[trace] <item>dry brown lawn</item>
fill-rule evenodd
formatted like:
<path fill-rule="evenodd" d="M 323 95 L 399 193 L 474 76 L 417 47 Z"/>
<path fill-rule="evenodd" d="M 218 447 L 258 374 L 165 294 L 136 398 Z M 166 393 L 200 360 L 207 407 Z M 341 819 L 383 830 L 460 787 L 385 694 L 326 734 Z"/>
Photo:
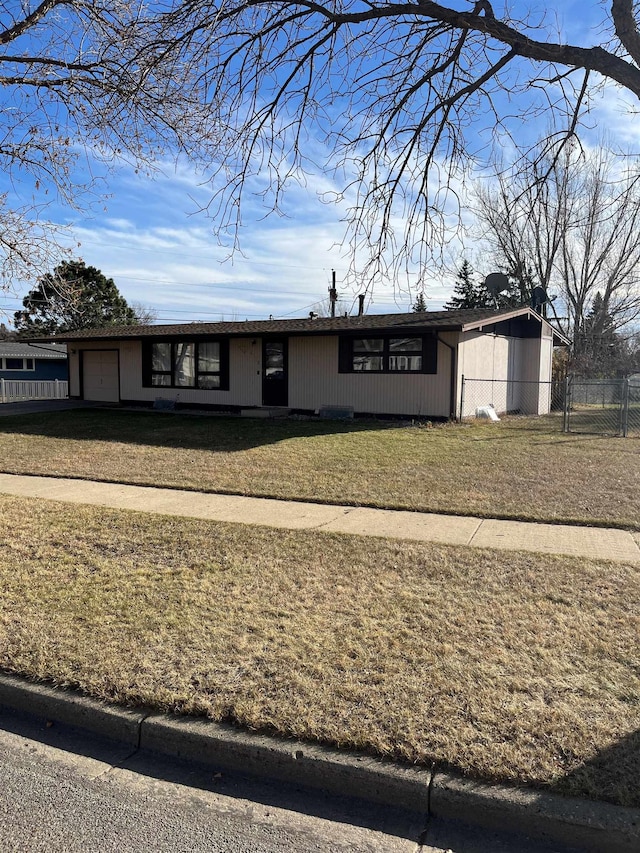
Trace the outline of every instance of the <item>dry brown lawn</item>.
<path fill-rule="evenodd" d="M 0 471 L 62 475 L 113 481 L 306 500 L 522 519 L 610 525 L 640 530 L 640 440 L 561 434 L 558 418 L 507 419 L 498 424 L 442 425 L 427 430 L 373 422 L 268 421 L 225 417 L 193 417 L 188 415 L 85 410 L 0 419 Z"/>
<path fill-rule="evenodd" d="M 639 806 L 640 650 L 640 569 L 636 566 L 521 553 L 505 553 L 305 532 L 290 532 L 65 505 L 40 500 L 0 497 L 4 533 L 0 553 L 0 668 L 68 686 L 107 700 L 206 716 L 273 733 L 359 749 L 412 762 L 449 768 L 484 779 L 522 782 Z"/>

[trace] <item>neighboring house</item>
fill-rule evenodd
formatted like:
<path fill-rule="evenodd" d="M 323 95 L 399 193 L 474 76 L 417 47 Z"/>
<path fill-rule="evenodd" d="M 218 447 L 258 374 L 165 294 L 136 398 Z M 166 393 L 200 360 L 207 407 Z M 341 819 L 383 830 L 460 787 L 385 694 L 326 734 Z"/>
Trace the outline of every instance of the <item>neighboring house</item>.
<path fill-rule="evenodd" d="M 51 381 L 55 380 L 66 381 L 68 376 L 67 361 L 67 346 L 59 344 L 26 343 L 11 341 L 0 341 L 0 379 L 28 381 Z"/>
<path fill-rule="evenodd" d="M 446 418 L 460 416 L 462 378 L 549 384 L 554 344 L 565 344 L 569 341 L 529 307 L 510 311 L 470 310 L 283 320 L 131 326 L 71 332 L 57 338 L 69 343 L 70 397 L 125 404 L 153 403 L 157 398 L 176 401 L 178 406 L 217 408 L 227 410 L 282 407 L 301 412 L 315 412 L 325 407 L 348 407 L 358 414 L 379 414 Z M 550 395 L 543 393 L 528 396 L 527 413 L 548 412 Z M 512 404 L 511 409 L 525 411 L 522 406 Z"/>

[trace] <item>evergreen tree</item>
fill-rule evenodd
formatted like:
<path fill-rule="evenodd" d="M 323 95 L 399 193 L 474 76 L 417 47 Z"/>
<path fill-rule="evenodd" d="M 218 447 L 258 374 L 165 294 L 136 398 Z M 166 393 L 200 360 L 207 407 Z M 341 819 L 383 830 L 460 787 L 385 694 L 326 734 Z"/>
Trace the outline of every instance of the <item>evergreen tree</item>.
<path fill-rule="evenodd" d="M 39 279 L 37 286 L 23 298 L 23 309 L 14 314 L 14 325 L 20 336 L 53 334 L 82 329 L 121 325 L 133 325 L 139 323 L 139 318 L 120 293 L 112 279 L 108 279 L 97 269 L 80 260 L 60 263 L 52 273 L 48 273 Z"/>
<path fill-rule="evenodd" d="M 474 270 L 465 258 L 461 267 L 457 274 L 452 297 L 443 307 L 447 310 L 456 310 L 470 308 L 476 308 L 493 307 L 491 304 L 491 297 L 485 289 L 474 281 Z"/>
<path fill-rule="evenodd" d="M 418 313 L 427 311 L 427 305 L 425 297 L 424 290 L 421 290 L 418 295 L 415 303 L 412 308 L 412 311 Z"/>
<path fill-rule="evenodd" d="M 615 323 L 601 294 L 598 290 L 592 302 L 581 332 L 574 341 L 574 350 L 572 362 L 572 368 L 584 376 L 599 377 L 614 377 L 622 368 L 625 360 L 624 343 L 617 333 Z"/>

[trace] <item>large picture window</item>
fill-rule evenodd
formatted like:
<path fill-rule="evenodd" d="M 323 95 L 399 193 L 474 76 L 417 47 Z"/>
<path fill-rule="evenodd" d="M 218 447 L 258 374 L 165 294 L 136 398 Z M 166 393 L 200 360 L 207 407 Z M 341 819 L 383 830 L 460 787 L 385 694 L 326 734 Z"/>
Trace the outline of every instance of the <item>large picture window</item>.
<path fill-rule="evenodd" d="M 404 337 L 384 336 L 360 338 L 340 338 L 340 372 L 369 373 L 437 373 L 437 340 L 435 335 L 416 335 Z"/>
<path fill-rule="evenodd" d="M 143 387 L 153 387 L 216 389 L 228 390 L 228 342 L 223 340 L 211 340 L 209 341 L 156 341 L 143 343 Z"/>

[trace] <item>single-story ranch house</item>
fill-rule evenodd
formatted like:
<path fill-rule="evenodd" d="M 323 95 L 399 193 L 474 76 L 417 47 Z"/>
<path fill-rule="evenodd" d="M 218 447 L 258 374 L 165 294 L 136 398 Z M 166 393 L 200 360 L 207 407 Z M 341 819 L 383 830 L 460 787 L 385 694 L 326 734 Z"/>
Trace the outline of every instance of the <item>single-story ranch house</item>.
<path fill-rule="evenodd" d="M 0 378 L 7 380 L 40 381 L 67 380 L 67 347 L 59 344 L 34 344 L 12 341 L 0 341 Z"/>
<path fill-rule="evenodd" d="M 509 311 L 469 310 L 280 320 L 115 327 L 67 333 L 59 338 L 69 343 L 70 397 L 123 404 L 152 404 L 157 400 L 173 401 L 179 406 L 235 410 L 255 408 L 284 408 L 300 412 L 316 412 L 325 408 L 346 408 L 357 414 L 396 415 L 439 418 L 459 417 L 475 413 L 461 409 L 462 378 L 488 380 L 485 404 L 493 404 L 498 409 L 540 414 L 549 410 L 549 388 L 538 383 L 550 383 L 553 345 L 567 343 L 567 339 L 532 309 L 525 307 Z M 526 408 L 516 398 L 517 383 L 536 384 L 536 394 L 527 394 Z"/>

